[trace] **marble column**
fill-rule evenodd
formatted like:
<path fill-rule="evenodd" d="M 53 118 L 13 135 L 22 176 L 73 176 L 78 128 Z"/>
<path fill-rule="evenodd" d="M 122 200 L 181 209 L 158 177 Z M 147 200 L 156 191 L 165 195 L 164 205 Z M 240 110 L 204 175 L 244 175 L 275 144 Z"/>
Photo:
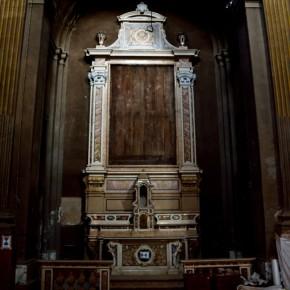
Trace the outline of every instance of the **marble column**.
<path fill-rule="evenodd" d="M 270 56 L 271 71 L 274 93 L 275 116 L 276 118 L 278 147 L 280 177 L 281 187 L 281 210 L 278 214 L 278 222 L 280 226 L 280 230 L 282 234 L 286 233 L 290 234 L 290 73 L 289 60 L 290 24 L 289 22 L 290 8 L 289 0 L 263 0 L 264 16 L 265 17 L 268 40 L 268 44 Z"/>

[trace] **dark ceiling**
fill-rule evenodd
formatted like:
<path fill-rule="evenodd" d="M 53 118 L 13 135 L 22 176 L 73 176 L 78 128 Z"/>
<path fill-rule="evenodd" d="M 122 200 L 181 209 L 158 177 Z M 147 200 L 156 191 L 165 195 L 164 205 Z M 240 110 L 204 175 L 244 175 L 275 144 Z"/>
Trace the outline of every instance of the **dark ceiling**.
<path fill-rule="evenodd" d="M 165 0 L 144 0 L 143 2 L 148 5 L 149 10 L 155 11 L 165 15 L 171 11 L 181 14 L 188 18 L 193 19 L 196 23 L 200 23 L 205 28 L 207 27 L 211 30 L 215 29 L 220 30 L 230 29 L 235 26 L 234 24 L 238 22 L 244 12 L 244 0 Z M 135 10 L 137 4 L 143 1 L 138 0 L 112 0 L 108 1 L 94 0 L 47 0 L 47 2 L 52 9 L 49 9 L 49 13 L 53 20 L 52 22 L 56 23 L 65 21 L 68 11 L 72 8 L 77 10 L 79 15 L 91 9 L 91 7 L 107 10 L 115 9 L 126 12 Z"/>
<path fill-rule="evenodd" d="M 209 11 L 217 9 L 220 11 L 226 9 L 233 9 L 241 4 L 245 0 L 183 0 L 146 0 L 142 2 L 145 2 L 150 7 L 159 6 L 168 7 L 174 7 L 180 9 L 188 10 L 190 11 L 202 8 L 205 11 Z M 125 11 L 128 6 L 134 7 L 141 1 L 137 0 L 122 0 L 124 1 L 117 0 L 103 1 L 91 0 L 74 0 L 76 1 L 68 0 L 47 0 L 47 2 L 51 2 L 54 6 L 59 8 L 64 7 L 74 2 L 79 2 L 86 6 L 86 2 L 87 3 L 91 4 L 92 2 L 99 6 L 124 7 Z"/>

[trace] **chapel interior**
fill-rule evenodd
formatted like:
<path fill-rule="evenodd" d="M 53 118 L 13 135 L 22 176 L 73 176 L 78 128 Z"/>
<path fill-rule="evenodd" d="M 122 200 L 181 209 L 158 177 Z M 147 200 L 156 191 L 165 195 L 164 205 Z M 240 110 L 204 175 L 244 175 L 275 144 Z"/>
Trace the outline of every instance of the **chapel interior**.
<path fill-rule="evenodd" d="M 290 237 L 290 137 L 289 0 L 147 0 L 143 2 L 130 0 L 2 0 L 0 4 L 0 269 L 0 289 L 31 290 L 107 290 L 111 289 L 232 290 L 241 282 L 240 276 L 247 278 L 255 271 L 271 285 L 275 278 L 274 270 L 267 272 L 273 261 L 279 260 L 284 289 L 290 286 L 284 273 L 277 243 Z M 283 267 L 290 267 L 289 260 Z"/>

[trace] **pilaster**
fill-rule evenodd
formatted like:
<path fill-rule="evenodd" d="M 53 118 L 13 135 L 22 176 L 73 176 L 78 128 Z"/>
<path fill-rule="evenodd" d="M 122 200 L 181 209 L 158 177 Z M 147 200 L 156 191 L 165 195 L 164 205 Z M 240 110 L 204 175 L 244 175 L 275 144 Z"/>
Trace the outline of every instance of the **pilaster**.
<path fill-rule="evenodd" d="M 275 110 L 275 115 L 276 119 L 280 166 L 279 166 L 281 185 L 281 211 L 278 215 L 278 222 L 281 233 L 290 233 L 290 153 L 290 73 L 289 60 L 290 25 L 289 21 L 290 9 L 290 4 L 288 0 L 263 0 L 264 14 L 266 24 L 270 57 L 272 79 L 273 79 Z"/>
<path fill-rule="evenodd" d="M 235 129 L 236 125 L 234 105 L 234 99 L 232 85 L 232 62 L 229 51 L 226 44 L 215 41 L 216 76 L 218 76 L 216 85 L 217 85 L 218 98 L 219 134 L 219 138 L 221 162 L 221 175 L 222 193 L 223 213 L 224 223 L 227 224 L 227 229 L 225 229 L 228 238 L 226 238 L 226 246 L 228 250 L 232 249 L 236 250 L 240 247 L 237 242 L 238 238 L 235 228 L 236 218 L 234 213 L 235 195 L 237 194 L 235 186 L 237 182 L 235 181 L 237 169 L 236 134 Z"/>
<path fill-rule="evenodd" d="M 19 0 L 1 0 L 0 19 L 0 154 L 1 158 L 0 165 L 0 262 L 0 274 L 1 288 L 6 289 L 11 289 L 14 282 L 15 254 L 15 217 L 14 212 L 15 206 L 15 199 L 11 197 L 9 185 L 11 180 L 11 168 L 12 154 L 13 138 L 15 131 L 15 119 L 17 96 L 19 77 L 19 70 L 20 58 L 23 35 L 23 30 L 25 19 L 25 10 L 27 1 Z"/>
<path fill-rule="evenodd" d="M 0 169 L 0 212 L 8 210 L 10 206 L 9 195 L 9 181 L 11 165 L 12 144 L 15 124 L 15 114 L 17 94 L 20 54 L 23 35 L 23 29 L 25 17 L 25 13 L 26 1 L 16 0 L 17 1 L 6 0 L 1 1 L 0 24 L 0 41 L 1 45 L 0 50 L 0 76 L 1 80 L 0 93 L 0 155 L 2 155 Z"/>
<path fill-rule="evenodd" d="M 48 33 L 48 24 L 45 19 L 44 12 L 44 1 L 27 1 L 25 12 L 23 40 L 21 38 L 21 61 L 16 68 L 19 74 L 17 81 L 18 92 L 16 96 L 15 117 L 15 127 L 13 139 L 12 158 L 11 173 L 9 182 L 9 192 L 15 215 L 15 224 L 14 251 L 17 265 L 18 273 L 21 265 L 30 273 L 30 267 L 34 267 L 35 262 L 27 263 L 27 261 L 37 257 L 39 242 L 39 221 L 40 217 L 39 202 L 40 197 L 39 190 L 40 158 L 40 151 L 42 136 L 44 97 L 45 88 Z M 16 288 L 21 286 L 21 289 L 30 289 L 36 281 L 35 277 L 27 277 L 27 279 L 17 280 Z"/>
<path fill-rule="evenodd" d="M 27 247 L 31 243 L 37 244 L 39 234 L 38 229 L 39 211 L 39 199 L 38 184 L 40 168 L 40 153 L 44 96 L 46 64 L 47 54 L 47 46 L 46 42 L 48 39 L 44 37 L 44 32 L 47 28 L 44 18 L 44 3 L 36 2 L 29 2 L 27 6 L 24 30 L 24 35 L 21 58 L 23 60 L 18 68 L 20 73 L 18 82 L 19 88 L 17 99 L 14 142 L 13 147 L 13 156 L 11 186 L 11 195 L 14 197 L 17 204 L 16 229 L 16 234 L 17 258 L 20 260 L 26 259 L 35 255 L 37 251 L 37 247 Z"/>
<path fill-rule="evenodd" d="M 276 144 L 275 126 L 273 120 L 273 106 L 270 67 L 268 61 L 267 39 L 264 28 L 263 9 L 260 1 L 246 1 L 246 16 L 248 32 L 252 72 L 253 86 L 256 109 L 257 127 L 259 146 L 259 151 L 261 184 L 264 218 L 264 224 L 265 228 L 264 232 L 266 244 L 266 255 L 271 255 L 271 249 L 273 245 L 275 226 L 275 221 L 274 216 L 279 207 L 277 171 L 278 164 L 276 156 Z M 264 225 L 260 225 L 259 231 Z"/>
<path fill-rule="evenodd" d="M 177 90 L 181 98 L 181 120 L 182 118 L 181 127 L 182 135 L 180 139 L 181 143 L 179 147 L 180 147 L 180 163 L 181 171 L 192 171 L 196 166 L 196 146 L 195 142 L 194 103 L 194 92 L 193 87 L 196 76 L 194 69 L 190 63 L 190 62 L 181 60 L 177 65 L 177 71 L 176 75 L 177 79 L 179 85 Z"/>
<path fill-rule="evenodd" d="M 45 215 L 43 228 L 42 249 L 41 248 L 43 258 L 50 259 L 55 259 L 59 250 L 60 229 L 59 220 L 62 190 L 63 162 L 64 132 L 65 110 L 65 94 L 66 64 L 68 57 L 68 53 L 58 46 L 54 50 L 51 57 L 52 58 L 52 62 L 50 74 L 50 86 L 48 94 L 48 106 L 46 114 L 48 119 L 47 130 L 45 179 L 46 183 L 45 191 L 44 208 Z"/>
<path fill-rule="evenodd" d="M 89 154 L 88 159 L 88 166 L 93 167 L 96 171 L 100 172 L 104 171 L 106 159 L 106 138 L 104 138 L 106 131 L 106 119 L 105 117 L 107 112 L 105 110 L 107 99 L 107 88 L 108 68 L 106 63 L 104 59 L 97 60 L 99 61 L 94 61 L 91 67 L 91 70 L 88 74 L 91 89 L 90 90 L 90 125 L 89 146 L 88 150 Z"/>

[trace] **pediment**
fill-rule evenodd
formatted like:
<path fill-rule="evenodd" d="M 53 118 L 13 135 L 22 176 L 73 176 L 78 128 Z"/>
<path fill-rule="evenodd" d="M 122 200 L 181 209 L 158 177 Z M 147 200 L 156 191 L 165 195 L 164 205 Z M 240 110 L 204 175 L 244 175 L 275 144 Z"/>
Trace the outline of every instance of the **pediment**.
<path fill-rule="evenodd" d="M 104 32 L 97 33 L 98 43 L 95 48 L 88 48 L 86 51 L 86 56 L 117 56 L 121 56 L 168 57 L 178 56 L 180 57 L 183 55 L 189 57 L 197 58 L 200 50 L 194 49 L 188 49 L 185 43 L 185 38 L 179 37 L 179 47 L 175 46 L 167 40 L 165 31 L 163 26 L 166 20 L 166 17 L 158 13 L 149 10 L 148 6 L 142 2 L 137 5 L 136 10 L 125 13 L 117 17 L 120 24 L 120 27 L 117 40 L 109 46 L 105 46 L 105 38 L 106 36 Z"/>

